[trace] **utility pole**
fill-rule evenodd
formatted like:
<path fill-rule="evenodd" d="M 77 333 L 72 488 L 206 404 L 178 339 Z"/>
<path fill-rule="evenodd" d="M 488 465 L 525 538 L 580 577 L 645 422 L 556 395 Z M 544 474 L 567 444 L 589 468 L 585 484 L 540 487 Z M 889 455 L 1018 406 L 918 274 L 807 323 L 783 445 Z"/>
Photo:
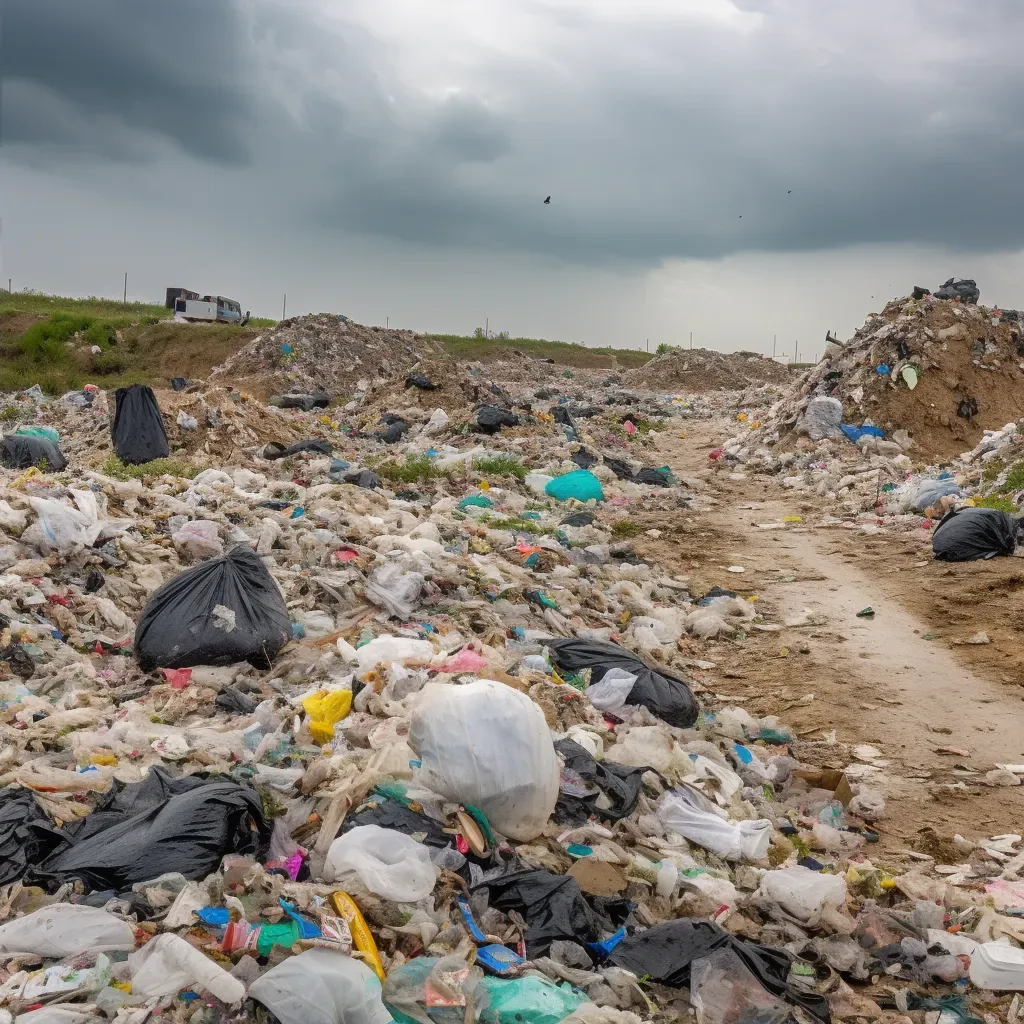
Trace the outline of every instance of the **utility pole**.
<path fill-rule="evenodd" d="M 8 292 L 9 294 L 13 294 L 12 289 L 11 277 L 10 279 L 9 277 L 9 281 Z"/>
<path fill-rule="evenodd" d="M 689 333 L 689 347 L 691 351 L 693 347 L 693 333 L 691 330 Z"/>
<path fill-rule="evenodd" d="M 485 338 L 489 338 L 489 317 L 485 319 Z"/>
<path fill-rule="evenodd" d="M 282 320 L 286 319 L 286 307 L 287 295 L 285 292 L 283 296 L 282 315 Z"/>
<path fill-rule="evenodd" d="M 127 303 L 127 298 L 126 300 L 127 292 L 127 281 L 128 275 L 125 271 L 124 280 L 123 303 L 126 307 Z"/>
<path fill-rule="evenodd" d="M 386 328 L 389 328 L 389 317 L 386 317 Z"/>
<path fill-rule="evenodd" d="M 646 350 L 648 354 L 649 352 L 649 336 L 646 340 Z"/>
<path fill-rule="evenodd" d="M 773 336 L 773 345 L 772 358 L 774 359 L 776 356 L 776 350 L 777 334 Z"/>

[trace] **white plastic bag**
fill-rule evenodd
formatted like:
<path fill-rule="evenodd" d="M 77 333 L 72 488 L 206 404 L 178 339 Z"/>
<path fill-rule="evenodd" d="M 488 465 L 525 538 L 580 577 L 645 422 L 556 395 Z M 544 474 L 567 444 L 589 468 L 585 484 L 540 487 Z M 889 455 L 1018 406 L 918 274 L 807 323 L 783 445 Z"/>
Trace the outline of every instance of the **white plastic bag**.
<path fill-rule="evenodd" d="M 809 926 L 816 926 L 820 921 L 823 913 L 829 909 L 838 910 L 845 906 L 847 891 L 846 881 L 840 876 L 826 874 L 801 866 L 769 871 L 762 877 L 758 893 L 777 903 L 784 911 Z"/>
<path fill-rule="evenodd" d="M 728 860 L 760 861 L 766 857 L 772 831 L 772 823 L 766 819 L 746 820 L 735 823 L 726 820 L 709 800 L 701 794 L 687 787 L 665 792 L 657 806 L 657 815 L 666 827 L 722 858 Z"/>
<path fill-rule="evenodd" d="M 359 960 L 324 949 L 312 949 L 285 960 L 265 973 L 250 986 L 249 995 L 268 1009 L 283 1024 L 392 1024 L 392 1017 L 383 1004 L 381 983 L 372 970 Z"/>
<path fill-rule="evenodd" d="M 436 879 L 436 871 L 427 847 L 401 832 L 375 825 L 355 827 L 332 842 L 324 865 L 323 876 L 327 882 L 342 884 L 347 890 L 355 879 L 368 892 L 398 903 L 413 903 L 425 898 L 432 892 Z"/>
<path fill-rule="evenodd" d="M 612 712 L 619 711 L 626 703 L 628 696 L 636 682 L 637 676 L 621 668 L 612 668 L 606 671 L 600 682 L 590 685 L 586 691 L 586 696 L 594 707 L 601 711 Z"/>
<path fill-rule="evenodd" d="M 196 430 L 198 427 L 198 420 L 193 416 L 181 409 L 178 414 L 176 420 L 177 425 L 188 430 Z"/>
<path fill-rule="evenodd" d="M 219 536 L 218 527 L 215 522 L 203 520 L 190 521 L 172 535 L 172 541 L 179 554 L 191 560 L 218 557 L 223 554 L 224 548 Z"/>
<path fill-rule="evenodd" d="M 387 610 L 389 614 L 401 620 L 406 620 L 412 615 L 426 579 L 421 573 L 409 570 L 401 563 L 393 562 L 374 569 L 364 585 L 364 596 L 374 604 Z"/>
<path fill-rule="evenodd" d="M 432 682 L 423 689 L 411 716 L 409 742 L 423 763 L 416 776 L 417 782 L 452 801 L 479 807 L 496 830 L 512 839 L 527 841 L 541 833 L 554 809 L 559 789 L 559 768 L 550 733 L 542 712 L 527 696 L 498 681 L 482 680 L 462 686 Z"/>
<path fill-rule="evenodd" d="M 424 429 L 427 434 L 436 434 L 443 430 L 449 423 L 449 416 L 443 409 L 437 408 L 432 413 Z"/>
<path fill-rule="evenodd" d="M 360 673 L 365 673 L 381 663 L 388 664 L 394 662 L 405 664 L 429 664 L 437 652 L 429 641 L 389 635 L 382 635 L 355 649 L 343 639 L 339 638 L 336 645 L 340 654 L 346 661 L 356 664 Z"/>
<path fill-rule="evenodd" d="M 31 954 L 48 958 L 63 958 L 87 951 L 93 952 L 132 951 L 135 946 L 134 930 L 127 922 L 98 908 L 75 904 L 58 903 L 0 925 L 0 952 L 6 956 L 17 954 Z"/>
<path fill-rule="evenodd" d="M 178 935 L 165 933 L 151 940 L 139 950 L 129 956 L 127 961 L 131 974 L 132 993 L 145 999 L 173 996 L 183 989 L 199 985 L 226 1004 L 238 1004 L 246 995 L 245 985 Z"/>
<path fill-rule="evenodd" d="M 843 412 L 843 405 L 836 397 L 820 396 L 811 399 L 808 403 L 804 415 L 798 424 L 798 432 L 807 434 L 811 439 L 816 441 L 824 438 L 844 436 L 840 428 Z"/>
<path fill-rule="evenodd" d="M 30 503 L 37 514 L 37 522 L 28 527 L 21 540 L 35 544 L 43 553 L 56 552 L 62 555 L 67 555 L 80 548 L 91 545 L 100 534 L 102 527 L 85 513 L 56 500 L 36 497 L 29 497 Z"/>

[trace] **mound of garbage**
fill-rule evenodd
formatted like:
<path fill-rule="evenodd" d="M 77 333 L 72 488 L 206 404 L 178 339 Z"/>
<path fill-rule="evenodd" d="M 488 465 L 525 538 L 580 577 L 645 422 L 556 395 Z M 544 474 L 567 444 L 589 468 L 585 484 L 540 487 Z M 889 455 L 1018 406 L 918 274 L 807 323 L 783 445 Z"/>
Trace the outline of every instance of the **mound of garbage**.
<path fill-rule="evenodd" d="M 755 384 L 788 384 L 792 375 L 785 365 L 769 357 L 747 352 L 723 353 L 706 349 L 680 349 L 671 350 L 654 358 L 643 366 L 624 373 L 624 381 L 631 386 L 647 388 L 662 392 L 700 393 L 723 390 L 740 390 Z"/>
<path fill-rule="evenodd" d="M 759 440 L 791 444 L 792 434 L 805 434 L 813 441 L 828 439 L 859 441 L 865 430 L 873 436 L 891 438 L 922 460 L 950 459 L 978 444 L 985 430 L 996 430 L 1024 415 L 1024 331 L 1021 312 L 988 308 L 959 298 L 963 293 L 974 296 L 973 282 L 968 281 L 931 294 L 917 288 L 914 295 L 889 302 L 881 312 L 870 314 L 850 341 L 829 343 L 822 361 L 796 381 L 792 392 L 763 417 Z"/>
<path fill-rule="evenodd" d="M 296 317 L 281 321 L 251 341 L 211 373 L 211 383 L 229 382 L 262 393 L 328 391 L 341 390 L 361 379 L 394 378 L 426 358 L 444 358 L 443 346 L 418 332 L 361 325 L 344 316 L 324 313 Z"/>

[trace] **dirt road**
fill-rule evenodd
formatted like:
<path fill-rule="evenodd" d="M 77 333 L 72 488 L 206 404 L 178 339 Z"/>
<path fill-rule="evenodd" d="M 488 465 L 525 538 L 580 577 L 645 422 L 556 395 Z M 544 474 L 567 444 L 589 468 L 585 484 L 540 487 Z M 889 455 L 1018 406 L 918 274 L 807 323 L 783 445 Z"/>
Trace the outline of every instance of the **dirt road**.
<path fill-rule="evenodd" d="M 659 455 L 689 481 L 699 509 L 655 542 L 662 557 L 684 563 L 697 594 L 716 584 L 756 598 L 768 623 L 786 624 L 776 632 L 752 631 L 740 641 L 718 641 L 703 656 L 717 664 L 703 684 L 754 715 L 777 714 L 798 733 L 797 756 L 814 764 L 842 766 L 859 753 L 870 785 L 884 792 L 888 804 L 881 850 L 891 853 L 902 848 L 953 856 L 945 840 L 958 832 L 973 839 L 1016 830 L 1024 814 L 1024 789 L 987 786 L 984 774 L 1002 763 L 1024 764 L 1024 711 L 1016 641 L 1016 614 L 999 595 L 1023 568 L 1015 558 L 951 569 L 932 561 L 926 535 L 895 536 L 862 530 L 856 523 L 827 527 L 815 526 L 824 511 L 763 477 L 734 479 L 726 472 L 710 473 L 707 454 L 730 430 L 726 422 L 692 422 L 685 437 L 662 435 Z M 963 642 L 988 627 L 992 644 Z M 957 592 L 976 593 L 968 608 Z M 869 606 L 875 615 L 858 617 Z"/>

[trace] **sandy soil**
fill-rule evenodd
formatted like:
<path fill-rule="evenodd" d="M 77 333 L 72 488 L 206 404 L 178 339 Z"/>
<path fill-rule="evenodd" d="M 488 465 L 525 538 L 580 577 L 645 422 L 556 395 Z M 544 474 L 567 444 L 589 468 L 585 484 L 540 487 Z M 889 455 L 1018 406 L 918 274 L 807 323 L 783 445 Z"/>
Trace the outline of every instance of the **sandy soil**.
<path fill-rule="evenodd" d="M 694 657 L 716 663 L 701 680 L 706 688 L 755 715 L 776 714 L 796 731 L 795 755 L 816 765 L 842 767 L 855 758 L 854 748 L 865 743 L 877 748 L 866 782 L 886 794 L 887 806 L 879 852 L 910 849 L 943 855 L 954 832 L 973 838 L 1016 831 L 1024 814 L 1024 789 L 986 786 L 985 773 L 1001 763 L 1024 763 L 1024 652 L 1017 640 L 1024 610 L 1024 565 L 1015 559 L 951 566 L 932 561 L 928 534 L 865 533 L 858 528 L 812 526 L 822 512 L 763 478 L 732 479 L 709 471 L 707 455 L 728 429 L 711 421 L 690 423 L 687 437 L 662 434 L 659 455 L 691 484 L 695 511 L 680 511 L 668 530 L 663 509 L 651 507 L 643 524 L 663 530 L 660 539 L 637 538 L 637 550 L 649 549 L 690 575 L 692 593 L 700 593 L 716 584 L 756 598 L 768 623 L 800 623 L 769 632 L 752 631 L 740 640 L 694 643 Z M 964 643 L 981 630 L 991 638 L 989 645 Z M 800 516 L 803 522 L 783 524 L 786 517 Z M 873 617 L 856 616 L 870 605 Z"/>

